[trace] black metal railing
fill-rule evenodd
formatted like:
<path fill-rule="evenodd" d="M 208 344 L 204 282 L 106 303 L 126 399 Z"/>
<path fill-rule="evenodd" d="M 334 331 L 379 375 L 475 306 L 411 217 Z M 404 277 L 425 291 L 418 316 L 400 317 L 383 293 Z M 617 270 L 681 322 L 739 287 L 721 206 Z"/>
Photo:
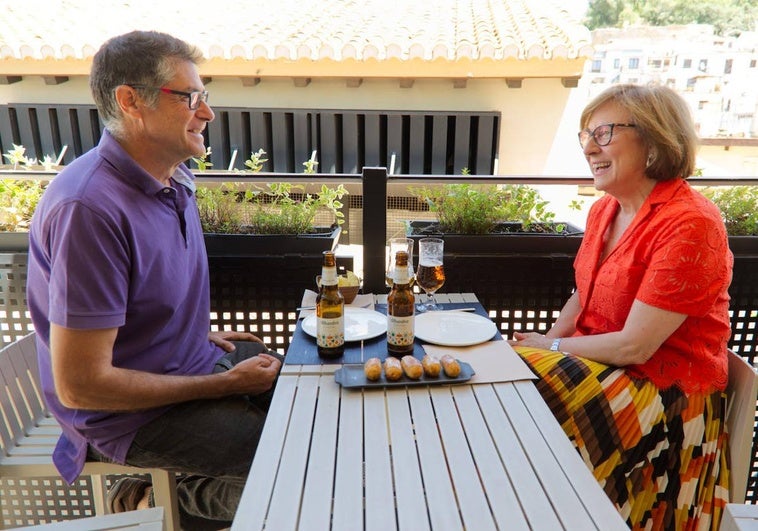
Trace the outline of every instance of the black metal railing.
<path fill-rule="evenodd" d="M 365 167 L 360 174 L 319 174 L 206 172 L 197 174 L 197 181 L 205 184 L 224 181 L 264 183 L 279 181 L 299 182 L 315 192 L 324 183 L 342 183 L 351 191 L 351 198 L 345 205 L 351 243 L 362 245 L 364 292 L 381 293 L 387 290 L 384 281 L 385 247 L 390 216 L 389 198 L 403 195 L 407 209 L 413 205 L 406 188 L 410 184 L 473 183 L 552 185 L 592 185 L 591 177 L 494 176 L 484 175 L 389 175 L 384 167 Z M 569 252 L 544 249 L 544 253 L 515 253 L 504 250 L 479 262 L 468 260 L 458 271 L 468 270 L 468 275 L 452 275 L 455 260 L 450 261 L 451 273 L 447 291 L 474 291 L 504 335 L 508 336 L 515 330 L 546 328 L 554 320 L 564 301 L 571 293 L 573 278 L 573 255 Z M 295 310 L 303 289 L 286 286 L 292 293 L 277 289 L 265 274 L 250 274 L 250 266 L 227 265 L 232 271 L 222 276 L 230 281 L 216 288 L 230 289 L 228 300 L 234 299 L 235 307 L 211 309 L 219 314 L 218 326 L 276 335 L 276 346 L 286 351 L 297 319 Z M 730 288 L 732 329 L 730 347 L 751 363 L 755 363 L 758 350 L 758 252 L 736 256 L 733 282 Z M 3 341 L 11 341 L 31 330 L 25 298 L 25 252 L 0 254 L 0 320 Z M 692 178 L 691 182 L 705 186 L 758 185 L 758 176 L 734 178 L 730 177 Z M 747 499 L 753 503 L 758 502 L 758 459 L 754 440 L 754 450 Z M 28 178 L 50 180 L 55 172 L 0 171 L 0 179 Z M 243 290 L 250 306 L 238 305 L 244 299 L 231 290 Z M 303 271 L 301 265 L 297 275 L 316 275 L 317 271 Z"/>

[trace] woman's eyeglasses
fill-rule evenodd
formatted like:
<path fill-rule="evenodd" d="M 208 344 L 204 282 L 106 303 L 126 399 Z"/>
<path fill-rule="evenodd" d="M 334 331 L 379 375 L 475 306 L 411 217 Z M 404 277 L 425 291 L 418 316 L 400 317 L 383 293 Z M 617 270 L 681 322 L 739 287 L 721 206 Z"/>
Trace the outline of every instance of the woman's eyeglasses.
<path fill-rule="evenodd" d="M 611 123 L 607 124 L 601 124 L 591 131 L 584 129 L 578 133 L 578 138 L 580 144 L 583 150 L 592 138 L 598 146 L 605 146 L 609 144 L 613 135 L 614 127 L 636 127 L 636 124 L 626 123 Z"/>

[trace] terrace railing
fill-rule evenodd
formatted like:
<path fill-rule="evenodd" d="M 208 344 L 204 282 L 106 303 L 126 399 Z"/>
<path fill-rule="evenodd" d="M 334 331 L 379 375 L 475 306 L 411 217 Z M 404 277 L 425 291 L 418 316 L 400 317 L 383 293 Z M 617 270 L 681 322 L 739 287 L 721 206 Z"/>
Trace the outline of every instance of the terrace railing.
<path fill-rule="evenodd" d="M 205 172 L 196 174 L 199 182 L 204 183 L 228 181 L 265 183 L 275 181 L 300 182 L 315 191 L 324 183 L 342 183 L 351 191 L 344 208 L 347 220 L 342 242 L 362 245 L 364 292 L 383 293 L 386 289 L 384 282 L 385 246 L 386 238 L 403 232 L 403 221 L 410 217 L 431 219 L 435 217 L 406 190 L 409 185 L 432 185 L 457 182 L 575 186 L 593 184 L 589 177 L 421 175 L 389 175 L 384 167 L 366 168 L 359 174 L 322 174 Z M 545 248 L 541 253 L 510 253 L 506 250 L 494 256 L 488 255 L 482 266 L 470 265 L 472 272 L 457 285 L 447 284 L 444 289 L 451 291 L 472 291 L 479 297 L 502 333 L 509 337 L 514 330 L 544 329 L 556 318 L 562 304 L 573 290 L 573 255 L 564 251 L 555 252 Z M 732 329 L 730 347 L 751 363 L 755 363 L 758 342 L 758 253 L 754 250 L 735 258 L 734 282 L 730 288 Z M 3 342 L 7 343 L 27 333 L 31 328 L 25 301 L 26 259 L 25 253 L 2 253 L 0 257 L 0 321 Z M 249 317 L 251 309 L 235 306 L 235 315 L 227 318 L 224 308 L 210 308 L 214 315 L 214 326 L 244 328 L 263 337 L 277 337 L 276 343 L 285 352 L 297 322 L 296 307 L 299 301 L 291 298 L 261 318 L 261 306 L 256 306 L 255 326 Z M 270 280 L 264 275 L 256 274 L 256 261 L 252 260 L 234 265 L 238 269 L 227 298 L 235 299 L 239 292 L 248 295 Z M 758 177 L 736 178 L 692 178 L 699 185 L 717 185 L 758 184 Z M 758 457 L 754 443 L 753 456 L 747 498 L 752 503 L 758 502 Z M 0 172 L 0 178 L 16 178 L 20 175 L 30 178 L 50 179 L 53 174 L 33 174 L 26 172 Z M 309 284 L 318 271 L 296 272 Z M 276 298 L 277 287 L 267 286 L 267 290 Z"/>

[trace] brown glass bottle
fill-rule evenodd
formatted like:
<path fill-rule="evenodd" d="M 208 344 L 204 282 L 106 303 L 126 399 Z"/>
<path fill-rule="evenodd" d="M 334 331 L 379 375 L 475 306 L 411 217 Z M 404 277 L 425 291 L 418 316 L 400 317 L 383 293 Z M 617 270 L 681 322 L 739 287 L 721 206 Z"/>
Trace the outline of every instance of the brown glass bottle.
<path fill-rule="evenodd" d="M 317 334 L 317 350 L 320 357 L 332 359 L 341 357 L 344 353 L 344 299 L 338 289 L 338 277 L 336 265 L 336 259 L 333 251 L 324 251 L 324 255 L 319 291 L 316 300 Z"/>
<path fill-rule="evenodd" d="M 393 356 L 401 357 L 407 354 L 412 354 L 414 350 L 414 320 L 415 302 L 414 295 L 411 289 L 411 275 L 408 262 L 408 253 L 404 251 L 397 251 L 392 288 L 387 299 L 387 312 L 388 316 L 387 329 L 387 343 L 388 353 Z"/>

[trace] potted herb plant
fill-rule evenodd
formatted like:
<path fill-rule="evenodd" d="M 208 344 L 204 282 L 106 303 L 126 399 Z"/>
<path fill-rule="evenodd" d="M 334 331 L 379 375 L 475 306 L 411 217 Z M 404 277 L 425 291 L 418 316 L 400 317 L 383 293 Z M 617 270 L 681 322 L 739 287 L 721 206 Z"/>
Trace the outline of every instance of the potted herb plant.
<path fill-rule="evenodd" d="M 28 252 L 28 231 L 31 218 L 44 191 L 49 181 L 60 168 L 49 154 L 40 161 L 26 156 L 25 146 L 13 144 L 13 148 L 1 156 L 8 163 L 0 166 L 3 173 L 0 183 L 0 252 Z"/>
<path fill-rule="evenodd" d="M 255 186 L 246 186 L 240 183 L 226 182 L 220 185 L 199 187 L 197 191 L 197 201 L 209 256 L 242 256 L 290 253 L 320 254 L 323 250 L 333 250 L 337 244 L 344 216 L 340 199 L 348 192 L 343 185 L 332 188 L 322 185 L 318 193 L 307 193 L 303 185 L 281 182 L 269 183 L 266 188 Z M 316 224 L 318 214 L 331 216 L 331 222 L 321 225 Z"/>
<path fill-rule="evenodd" d="M 749 254 L 758 255 L 758 186 L 734 186 L 720 188 L 707 188 L 702 192 L 717 205 L 722 215 L 729 237 L 729 245 L 734 254 Z"/>
<path fill-rule="evenodd" d="M 729 245 L 734 257 L 733 272 L 729 289 L 732 336 L 730 342 L 730 347 L 752 361 L 756 350 L 756 335 L 755 324 L 758 319 L 758 186 L 708 187 L 702 192 L 713 201 L 720 210 L 728 233 Z"/>
<path fill-rule="evenodd" d="M 325 250 L 333 250 L 337 245 L 344 217 L 341 199 L 348 191 L 343 185 L 332 188 L 324 185 L 315 193 L 307 191 L 304 185 L 285 182 L 273 182 L 264 187 L 234 181 L 233 176 L 219 185 L 198 186 L 196 195 L 208 256 L 277 256 L 283 253 L 319 255 Z M 237 170 L 229 171 L 233 175 L 260 172 L 267 160 L 265 151 L 261 149 L 251 154 L 244 164 L 248 170 L 243 171 Z M 203 155 L 192 159 L 201 173 L 213 166 L 207 159 L 212 154 L 209 146 Z M 304 173 L 312 173 L 315 162 L 306 160 Z M 330 219 L 323 222 L 325 215 Z"/>
<path fill-rule="evenodd" d="M 447 184 L 435 187 L 411 188 L 410 192 L 426 204 L 429 210 L 436 213 L 438 222 L 412 221 L 407 224 L 407 236 L 416 240 L 431 234 L 444 239 L 444 265 L 446 278 L 443 290 L 475 293 L 485 308 L 517 308 L 534 326 L 551 321 L 574 290 L 573 260 L 584 232 L 568 223 L 559 223 L 536 189 L 523 185 Z M 507 330 L 512 326 L 513 316 L 499 312 L 492 317 L 501 330 Z"/>
<path fill-rule="evenodd" d="M 32 216 L 48 182 L 34 178 L 0 178 L 0 252 L 28 252 L 28 231 Z"/>
<path fill-rule="evenodd" d="M 489 253 L 542 251 L 549 247 L 551 251 L 575 253 L 581 241 L 582 230 L 564 222 L 555 222 L 555 214 L 548 210 L 548 202 L 543 200 L 536 189 L 523 185 L 494 185 L 448 184 L 436 187 L 410 188 L 411 193 L 428 206 L 429 210 L 437 214 L 437 221 L 408 221 L 407 226 L 407 236 L 416 239 L 432 235 L 444 238 L 447 252 L 466 252 Z"/>
<path fill-rule="evenodd" d="M 2 156 L 9 163 L 3 166 L 4 175 L 0 182 L 0 252 L 29 252 L 29 224 L 42 194 L 47 186 L 49 179 L 42 179 L 32 173 L 52 172 L 58 169 L 54 164 L 52 158 L 47 154 L 41 163 L 34 159 L 27 158 L 25 147 L 13 144 L 13 148 Z"/>

